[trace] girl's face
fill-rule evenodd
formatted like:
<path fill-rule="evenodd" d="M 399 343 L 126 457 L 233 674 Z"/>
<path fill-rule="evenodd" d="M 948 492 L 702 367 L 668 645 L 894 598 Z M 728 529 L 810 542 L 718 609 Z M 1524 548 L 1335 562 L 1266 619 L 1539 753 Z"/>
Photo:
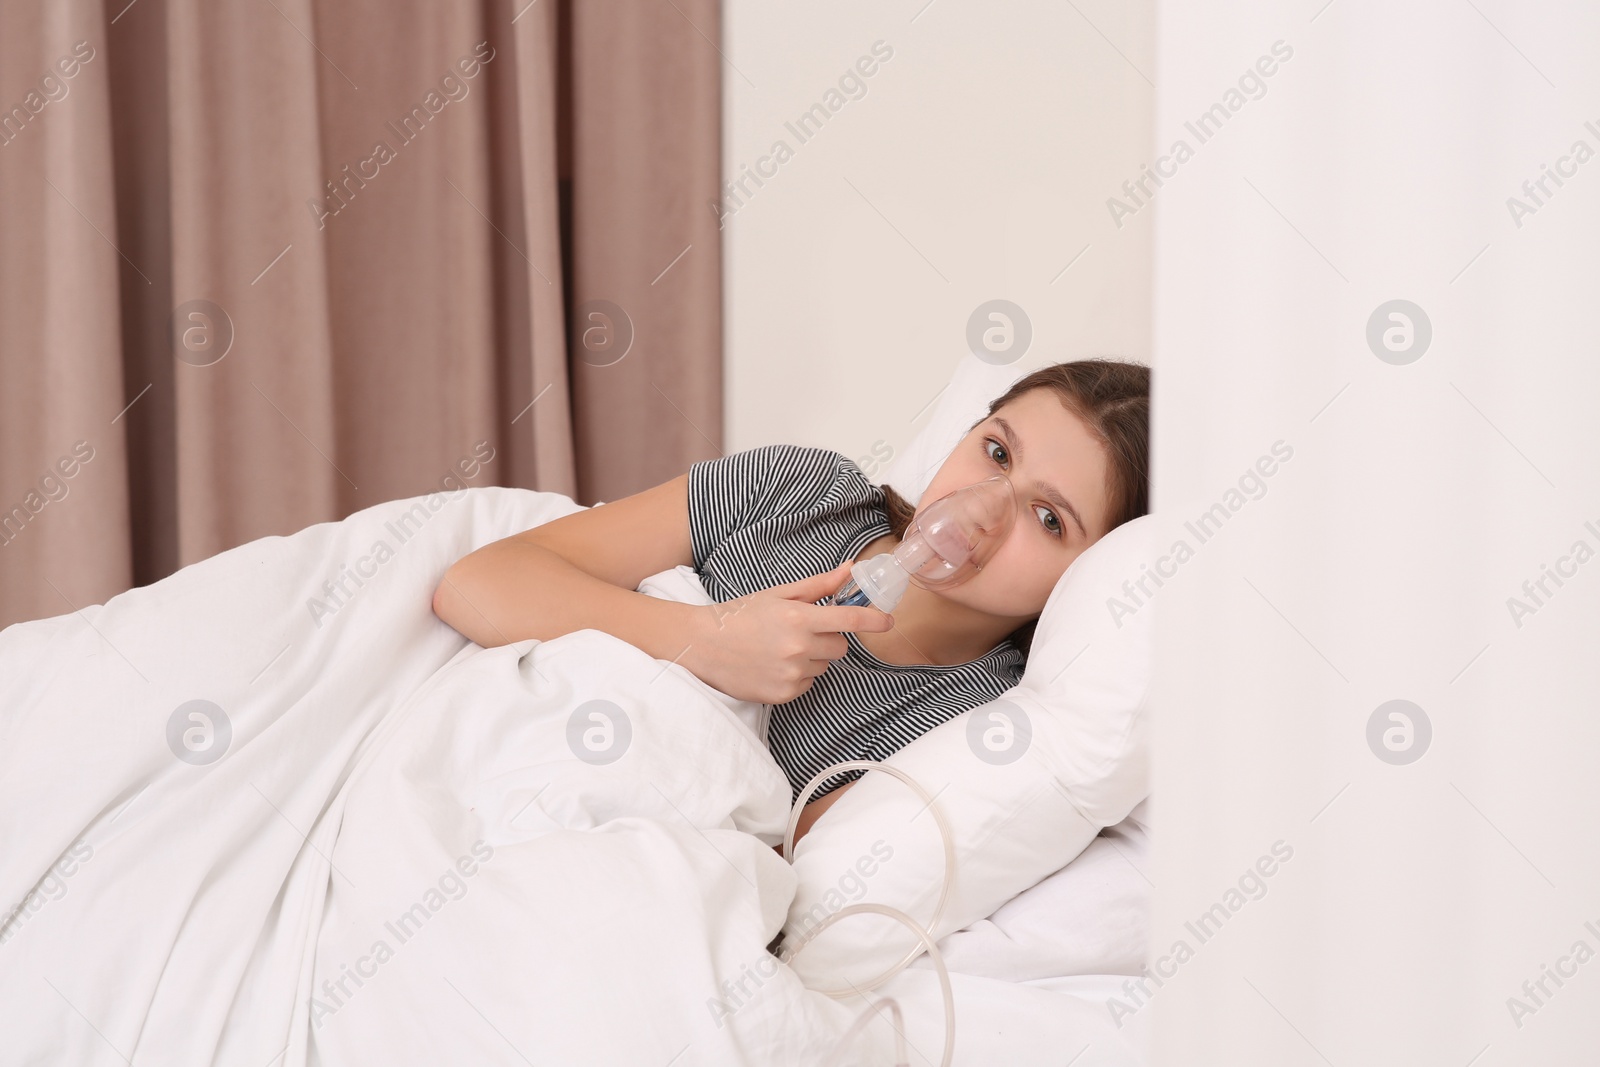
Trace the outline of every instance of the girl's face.
<path fill-rule="evenodd" d="M 983 569 L 961 584 L 938 592 L 942 598 L 997 616 L 1028 618 L 1037 617 L 1058 580 L 1075 558 L 1108 531 L 1110 504 L 1106 487 L 1109 464 L 1104 448 L 1077 416 L 1069 412 L 1050 389 L 1035 389 L 1010 402 L 970 430 L 947 458 L 921 498 L 922 505 L 1001 472 L 1014 486 L 1018 511 L 1008 534 Z"/>

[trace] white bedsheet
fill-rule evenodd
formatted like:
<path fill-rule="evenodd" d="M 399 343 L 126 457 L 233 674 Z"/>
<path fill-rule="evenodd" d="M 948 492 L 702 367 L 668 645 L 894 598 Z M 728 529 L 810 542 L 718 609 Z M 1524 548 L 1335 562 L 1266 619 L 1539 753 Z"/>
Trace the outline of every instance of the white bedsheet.
<path fill-rule="evenodd" d="M 433 618 L 428 598 L 445 566 L 477 545 L 578 509 L 559 494 L 483 489 L 379 505 L 343 521 L 239 547 L 100 606 L 0 632 L 0 906 L 23 905 L 0 932 L 0 1063 L 299 1064 L 395 1063 L 817 1063 L 862 1006 L 813 993 L 764 953 L 793 896 L 793 874 L 771 849 L 787 819 L 788 784 L 752 729 L 751 708 L 596 630 L 482 651 Z M 1079 1064 L 1135 1062 L 1094 996 L 974 978 L 958 980 L 962 1062 L 1057 1063 L 1065 1043 L 1092 1049 Z M 915 1063 L 937 1062 L 944 1024 L 934 975 L 918 970 L 886 987 L 905 1007 Z M 632 735 L 612 763 L 578 757 L 587 720 L 572 724 L 578 706 L 601 699 L 620 709 Z M 881 1025 L 859 1044 L 861 1062 L 886 1062 L 890 1040 Z M 211 746 L 187 711 L 213 706 Z"/>

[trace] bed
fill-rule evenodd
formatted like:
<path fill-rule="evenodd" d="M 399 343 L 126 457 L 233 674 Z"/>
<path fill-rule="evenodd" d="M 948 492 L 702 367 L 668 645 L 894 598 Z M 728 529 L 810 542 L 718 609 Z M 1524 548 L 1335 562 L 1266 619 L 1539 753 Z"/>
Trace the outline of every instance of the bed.
<path fill-rule="evenodd" d="M 892 812 L 899 783 L 870 773 L 821 819 L 788 862 L 775 851 L 789 823 L 789 785 L 762 743 L 760 711 L 598 630 L 482 650 L 433 617 L 429 598 L 446 566 L 475 547 L 579 509 L 563 494 L 483 487 L 390 502 L 334 522 L 248 543 L 94 607 L 0 631 L 0 1063 L 283 1065 L 393 1063 L 752 1064 L 941 1063 L 950 1021 L 939 972 L 926 952 L 868 993 L 831 996 L 905 950 L 894 922 L 843 924 L 793 958 L 768 948 L 821 900 L 888 900 L 925 920 L 940 845 L 896 837 L 897 860 L 864 863 Z M 1072 801 L 1079 829 L 1037 804 L 1035 829 L 983 829 L 982 853 L 964 852 L 960 888 L 932 931 L 950 975 L 956 1064 L 1122 1065 L 1142 1062 L 1146 1013 L 1125 1008 L 1146 954 L 1148 814 L 1142 786 L 1102 804 L 1091 782 Z M 651 595 L 705 602 L 692 570 L 680 567 L 645 580 Z M 965 849 L 968 811 L 944 782 L 935 803 Z M 922 742 L 903 750 L 925 780 L 939 777 Z"/>

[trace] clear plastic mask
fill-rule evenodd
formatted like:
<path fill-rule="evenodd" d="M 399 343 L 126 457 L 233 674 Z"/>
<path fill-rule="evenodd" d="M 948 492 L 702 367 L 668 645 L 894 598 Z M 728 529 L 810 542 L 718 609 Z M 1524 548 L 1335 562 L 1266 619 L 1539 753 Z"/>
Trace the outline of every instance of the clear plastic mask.
<path fill-rule="evenodd" d="M 960 488 L 928 504 L 913 518 L 896 550 L 854 564 L 851 579 L 830 599 L 833 604 L 870 604 L 891 612 L 903 596 L 908 582 L 935 592 L 953 588 L 976 575 L 1000 547 L 1015 521 L 1016 507 L 1014 489 L 1006 476 L 997 474 L 975 484 Z"/>

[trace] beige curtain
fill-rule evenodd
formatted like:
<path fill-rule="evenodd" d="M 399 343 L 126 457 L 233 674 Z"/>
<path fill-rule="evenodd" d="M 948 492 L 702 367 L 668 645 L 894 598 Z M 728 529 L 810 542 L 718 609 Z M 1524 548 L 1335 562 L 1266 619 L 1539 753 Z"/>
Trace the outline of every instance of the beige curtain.
<path fill-rule="evenodd" d="M 714 202 L 719 180 L 720 66 L 716 1 L 390 0 L 8 0 L 0 12 L 0 625 L 89 605 L 232 546 L 445 485 L 508 485 L 564 492 L 587 504 L 636 492 L 721 451 L 720 256 Z"/>

